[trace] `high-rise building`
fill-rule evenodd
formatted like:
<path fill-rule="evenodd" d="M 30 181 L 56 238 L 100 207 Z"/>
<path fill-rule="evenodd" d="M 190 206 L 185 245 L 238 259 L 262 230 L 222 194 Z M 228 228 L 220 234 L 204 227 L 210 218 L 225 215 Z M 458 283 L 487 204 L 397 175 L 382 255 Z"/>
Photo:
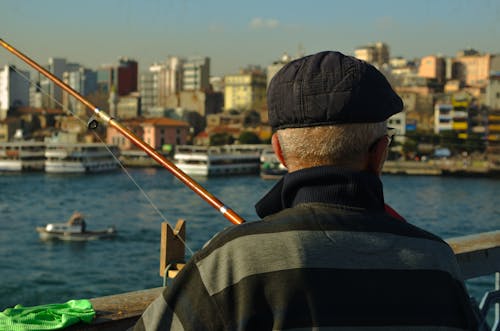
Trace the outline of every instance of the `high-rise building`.
<path fill-rule="evenodd" d="M 178 93 L 182 90 L 182 83 L 183 79 L 182 74 L 182 65 L 185 61 L 181 58 L 173 56 L 172 57 L 168 57 L 164 63 L 156 63 L 150 66 L 148 72 L 141 74 L 140 81 L 140 89 L 142 106 L 142 110 L 145 112 L 154 107 L 165 107 L 169 96 Z"/>
<path fill-rule="evenodd" d="M 6 65 L 2 68 L 0 68 L 0 121 L 6 118 L 9 108 L 17 106 L 28 106 L 30 98 L 29 90 L 30 86 L 29 79 L 30 74 L 26 71 L 21 71 L 12 66 Z"/>
<path fill-rule="evenodd" d="M 210 58 L 206 57 L 191 57 L 183 64 L 182 69 L 182 79 L 183 77 L 182 86 L 182 90 L 186 91 L 201 90 L 208 90 L 210 86 L 209 82 L 210 70 Z"/>
<path fill-rule="evenodd" d="M 64 72 L 63 77 L 63 81 L 79 93 L 84 96 L 94 93 L 97 89 L 97 72 L 80 66 L 77 70 L 68 71 Z M 63 91 L 63 105 L 71 110 L 78 111 L 84 110 L 84 106 L 79 102 L 72 97 L 67 93 Z"/>
<path fill-rule="evenodd" d="M 176 56 L 172 56 L 167 59 L 166 63 L 166 67 L 167 73 L 165 77 L 166 81 L 166 96 L 177 93 L 181 91 L 183 87 L 183 68 L 185 61 L 185 59 Z M 208 71 L 207 75 L 209 75 L 209 67 Z"/>
<path fill-rule="evenodd" d="M 144 72 L 140 74 L 139 90 L 141 97 L 141 107 L 144 112 L 148 113 L 150 109 L 158 106 L 158 74 L 154 72 L 148 71 L 149 72 Z"/>
<path fill-rule="evenodd" d="M 129 59 L 125 58 L 120 58 L 118 66 L 116 69 L 117 87 L 117 92 L 119 96 L 124 96 L 134 92 L 138 92 L 138 63 L 134 60 Z"/>
<path fill-rule="evenodd" d="M 63 105 L 62 94 L 62 89 L 56 85 L 46 77 L 42 77 L 40 81 L 40 87 L 42 91 L 42 106 L 45 108 L 56 108 L 61 109 Z M 64 72 L 67 71 L 67 64 L 66 59 L 62 58 L 54 58 L 50 57 L 48 65 L 46 68 L 49 72 L 58 78 L 62 80 Z"/>
<path fill-rule="evenodd" d="M 117 87 L 116 86 L 115 71 L 113 67 L 111 66 L 104 66 L 98 69 L 97 70 L 97 87 L 98 91 L 104 94 L 108 94 L 113 86 Z"/>

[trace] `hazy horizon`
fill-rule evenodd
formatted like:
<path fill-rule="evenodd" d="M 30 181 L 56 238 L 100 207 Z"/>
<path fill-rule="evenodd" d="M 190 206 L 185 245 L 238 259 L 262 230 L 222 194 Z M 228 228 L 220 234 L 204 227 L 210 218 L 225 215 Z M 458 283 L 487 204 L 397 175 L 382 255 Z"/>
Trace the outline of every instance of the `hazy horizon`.
<path fill-rule="evenodd" d="M 3 14 L 0 23 L 2 33 L 0 37 L 43 65 L 47 63 L 49 57 L 61 57 L 93 69 L 105 64 L 115 64 L 120 56 L 138 60 L 141 71 L 171 55 L 186 57 L 199 55 L 211 57 L 211 75 L 233 74 L 247 65 L 259 65 L 265 67 L 280 58 L 284 52 L 293 56 L 299 53 L 308 54 L 323 50 L 337 50 L 352 55 L 355 48 L 381 40 L 390 46 L 391 57 L 400 56 L 411 59 L 433 54 L 453 56 L 462 49 L 473 48 L 481 52 L 500 53 L 500 4 L 491 0 L 474 1 L 456 0 L 425 0 L 418 2 L 387 0 L 374 1 L 364 0 L 355 2 L 315 1 L 305 3 L 294 0 L 241 2 L 225 0 L 202 1 L 122 0 L 89 0 L 84 2 L 53 0 L 44 2 L 33 0 L 1 0 L 0 9 Z M 15 63 L 16 59 L 3 49 L 0 53 L 0 65 Z"/>

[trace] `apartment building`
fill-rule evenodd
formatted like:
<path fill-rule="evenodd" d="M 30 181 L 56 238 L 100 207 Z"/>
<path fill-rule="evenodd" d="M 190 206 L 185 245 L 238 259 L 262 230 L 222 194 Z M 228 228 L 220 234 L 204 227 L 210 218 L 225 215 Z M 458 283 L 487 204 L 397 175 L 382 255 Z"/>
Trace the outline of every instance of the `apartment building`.
<path fill-rule="evenodd" d="M 142 73 L 140 77 L 140 91 L 142 98 L 142 109 L 146 112 L 154 108 L 163 107 L 167 107 L 168 97 L 182 91 L 183 74 L 182 67 L 185 61 L 184 59 L 175 56 L 171 56 L 161 63 L 156 63 L 150 66 L 148 72 Z"/>
<path fill-rule="evenodd" d="M 482 105 L 478 104 L 476 98 L 467 93 L 460 92 L 452 95 L 449 102 L 436 102 L 434 109 L 434 132 L 437 134 L 444 131 L 452 131 L 456 133 L 458 138 L 463 139 L 467 139 L 472 135 L 476 135 L 486 140 L 488 132 L 488 109 Z"/>
<path fill-rule="evenodd" d="M 382 42 L 376 42 L 376 43 L 358 47 L 355 49 L 354 54 L 355 57 L 377 66 L 379 69 L 383 65 L 389 63 L 390 59 L 390 53 L 389 46 Z"/>
<path fill-rule="evenodd" d="M 468 50 L 466 51 L 459 52 L 454 60 L 454 76 L 468 86 L 479 87 L 486 87 L 490 74 L 492 54 L 481 54 L 474 50 Z"/>
<path fill-rule="evenodd" d="M 162 150 L 166 144 L 172 146 L 186 144 L 189 131 L 189 126 L 186 122 L 167 118 L 136 118 L 123 121 L 123 124 L 132 130 L 136 135 L 157 150 Z M 130 150 L 135 148 L 135 145 L 134 145 L 113 127 L 107 127 L 107 133 L 106 137 L 107 144 L 117 145 L 122 150 Z"/>
<path fill-rule="evenodd" d="M 260 70 L 242 70 L 239 74 L 227 75 L 224 80 L 225 86 L 224 109 L 227 110 L 233 109 L 242 110 L 257 110 L 261 108 L 265 105 L 266 97 L 266 84 L 267 86 L 266 74 Z"/>
<path fill-rule="evenodd" d="M 194 57 L 188 58 L 186 62 L 182 66 L 182 90 L 186 91 L 203 90 L 208 90 L 210 86 L 209 82 L 210 70 L 210 57 L 199 57 Z"/>
<path fill-rule="evenodd" d="M 430 79 L 433 79 L 440 83 L 444 83 L 446 79 L 445 74 L 446 76 L 446 63 L 444 58 L 434 55 L 430 55 L 421 58 L 420 63 L 418 69 L 418 76 Z"/>

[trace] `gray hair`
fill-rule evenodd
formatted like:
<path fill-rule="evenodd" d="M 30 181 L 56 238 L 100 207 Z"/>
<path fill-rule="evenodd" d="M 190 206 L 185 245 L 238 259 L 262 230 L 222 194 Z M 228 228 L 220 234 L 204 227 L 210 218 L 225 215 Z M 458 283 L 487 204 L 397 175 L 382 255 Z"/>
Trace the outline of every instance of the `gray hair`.
<path fill-rule="evenodd" d="M 285 161 L 288 163 L 294 160 L 300 165 L 308 166 L 333 165 L 347 167 L 359 166 L 364 159 L 370 147 L 376 139 L 383 136 L 387 130 L 387 123 L 384 121 L 375 123 L 361 123 L 311 127 L 299 128 L 290 128 L 277 131 Z"/>

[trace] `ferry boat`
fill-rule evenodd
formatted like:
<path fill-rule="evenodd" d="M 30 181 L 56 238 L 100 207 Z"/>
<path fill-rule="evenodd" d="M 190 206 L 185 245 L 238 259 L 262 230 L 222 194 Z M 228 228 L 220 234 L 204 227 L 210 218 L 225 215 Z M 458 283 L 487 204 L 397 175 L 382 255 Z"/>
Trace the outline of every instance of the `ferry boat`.
<path fill-rule="evenodd" d="M 287 168 L 280 162 L 272 149 L 266 149 L 262 151 L 260 159 L 260 174 L 261 178 L 266 179 L 279 179 L 288 172 Z"/>
<path fill-rule="evenodd" d="M 50 173 L 90 173 L 116 170 L 119 164 L 113 155 L 117 156 L 119 153 L 117 146 L 109 146 L 99 143 L 47 143 L 45 153 L 45 172 Z"/>
<path fill-rule="evenodd" d="M 179 145 L 176 148 L 174 158 L 174 164 L 185 173 L 192 176 L 208 176 L 225 175 L 248 174 L 258 174 L 260 163 L 260 155 L 263 147 L 258 145 L 235 145 L 213 146 L 209 147 L 203 146 Z"/>
<path fill-rule="evenodd" d="M 6 142 L 0 143 L 0 171 L 43 171 L 45 158 L 45 145 L 43 142 L 31 141 L 16 141 L 14 142 Z"/>

